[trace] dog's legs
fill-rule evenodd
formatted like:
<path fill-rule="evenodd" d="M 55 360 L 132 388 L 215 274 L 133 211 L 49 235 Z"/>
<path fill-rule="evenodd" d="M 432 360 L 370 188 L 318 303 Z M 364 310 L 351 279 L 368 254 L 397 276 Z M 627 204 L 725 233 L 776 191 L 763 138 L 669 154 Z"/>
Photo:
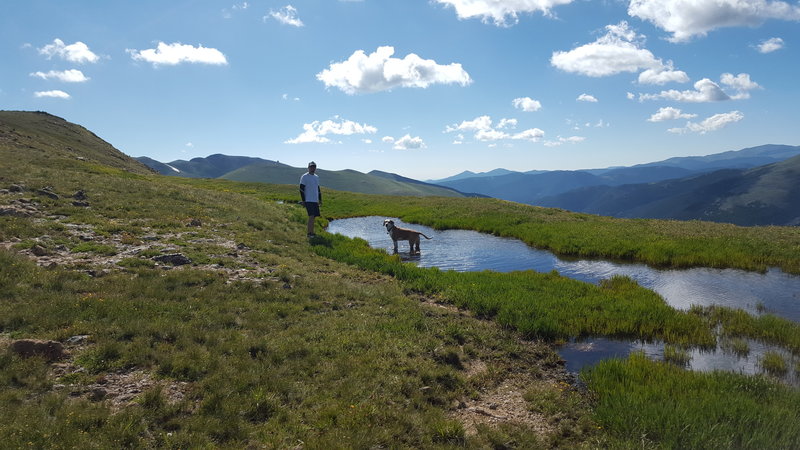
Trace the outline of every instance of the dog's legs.
<path fill-rule="evenodd" d="M 393 240 L 394 246 L 394 253 L 397 254 L 398 252 L 398 242 L 397 240 Z"/>

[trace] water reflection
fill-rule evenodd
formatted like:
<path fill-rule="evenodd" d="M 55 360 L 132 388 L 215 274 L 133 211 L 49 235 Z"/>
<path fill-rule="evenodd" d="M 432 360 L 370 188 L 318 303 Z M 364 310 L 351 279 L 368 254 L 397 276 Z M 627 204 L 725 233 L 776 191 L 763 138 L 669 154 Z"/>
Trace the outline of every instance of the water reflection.
<path fill-rule="evenodd" d="M 762 274 L 730 269 L 697 268 L 681 270 L 658 270 L 642 264 L 630 264 L 596 260 L 571 260 L 560 258 L 549 252 L 530 247 L 520 240 L 499 237 L 467 230 L 452 230 L 438 231 L 426 226 L 405 223 L 395 218 L 396 225 L 418 230 L 433 238 L 421 241 L 421 254 L 410 256 L 407 242 L 399 242 L 400 255 L 403 259 L 423 267 L 438 267 L 445 270 L 466 271 L 490 270 L 504 272 L 519 270 L 535 270 L 541 272 L 557 271 L 564 276 L 595 284 L 614 275 L 624 275 L 634 279 L 637 283 L 658 293 L 673 307 L 686 310 L 692 305 L 719 305 L 742 309 L 752 314 L 771 313 L 800 323 L 800 277 L 786 274 L 776 268 Z M 663 359 L 663 345 L 597 339 L 590 342 L 566 344 L 561 352 L 571 371 L 605 358 L 626 355 L 635 350 L 641 350 L 655 359 Z M 721 369 L 751 374 L 759 372 L 758 361 L 768 347 L 758 342 L 750 342 L 750 356 L 742 358 L 721 349 L 713 353 L 692 351 L 691 368 L 697 370 Z M 365 239 L 373 247 L 392 252 L 393 244 L 382 225 L 384 217 L 372 216 L 331 221 L 328 232 Z M 787 355 L 792 370 L 799 361 Z M 788 377 L 794 380 L 797 375 L 790 369 Z"/>

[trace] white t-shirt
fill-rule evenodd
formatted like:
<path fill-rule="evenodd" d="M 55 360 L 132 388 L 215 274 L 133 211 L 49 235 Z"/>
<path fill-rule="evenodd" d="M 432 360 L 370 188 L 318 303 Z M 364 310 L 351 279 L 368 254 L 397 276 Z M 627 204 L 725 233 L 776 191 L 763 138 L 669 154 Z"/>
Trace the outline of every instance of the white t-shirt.
<path fill-rule="evenodd" d="M 319 202 L 319 177 L 315 174 L 306 173 L 300 177 L 300 184 L 305 186 L 305 202 Z"/>

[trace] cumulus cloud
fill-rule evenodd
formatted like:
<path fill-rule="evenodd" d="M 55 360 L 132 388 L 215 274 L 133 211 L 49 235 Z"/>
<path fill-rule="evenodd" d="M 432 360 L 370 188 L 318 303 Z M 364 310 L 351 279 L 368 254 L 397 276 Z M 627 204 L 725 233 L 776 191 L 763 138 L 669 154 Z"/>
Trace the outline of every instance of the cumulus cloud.
<path fill-rule="evenodd" d="M 201 45 L 195 47 L 191 45 L 178 43 L 168 44 L 160 41 L 155 49 L 138 50 L 132 49 L 127 50 L 131 55 L 134 60 L 149 62 L 154 66 L 169 65 L 175 65 L 183 63 L 207 64 L 212 65 L 227 65 L 227 60 L 224 54 L 215 48 L 208 48 Z"/>
<path fill-rule="evenodd" d="M 518 23 L 518 14 L 523 13 L 541 12 L 545 15 L 549 15 L 552 8 L 560 5 L 569 4 L 573 0 L 436 0 L 438 3 L 453 7 L 459 19 L 468 19 L 479 18 L 485 23 L 493 23 L 498 26 L 509 26 Z"/>
<path fill-rule="evenodd" d="M 538 141 L 545 135 L 544 131 L 537 128 L 533 128 L 522 131 L 518 133 L 510 133 L 503 130 L 513 124 L 514 128 L 517 124 L 516 119 L 501 119 L 497 127 L 493 126 L 493 121 L 490 116 L 484 115 L 469 121 L 463 121 L 459 124 L 456 124 L 446 127 L 445 132 L 463 131 L 474 132 L 474 138 L 479 141 L 520 140 Z M 459 135 L 455 143 L 463 143 L 463 136 Z"/>
<path fill-rule="evenodd" d="M 784 42 L 782 38 L 771 38 L 761 42 L 756 47 L 759 52 L 764 54 L 773 52 L 782 49 L 784 46 Z"/>
<path fill-rule="evenodd" d="M 649 21 L 666 31 L 672 33 L 670 40 L 674 42 L 685 42 L 696 36 L 704 36 L 710 31 L 725 27 L 757 26 L 769 19 L 775 19 L 796 21 L 800 20 L 800 6 L 782 1 L 754 0 L 631 0 L 627 11 L 630 16 Z"/>
<path fill-rule="evenodd" d="M 663 99 L 675 101 L 698 103 L 722 101 L 729 100 L 730 96 L 723 91 L 718 84 L 705 77 L 694 84 L 694 90 L 683 90 L 685 91 L 671 90 L 663 91 L 657 94 L 639 94 L 639 101 L 648 100 L 654 100 Z"/>
<path fill-rule="evenodd" d="M 587 102 L 595 103 L 599 100 L 593 96 L 589 94 L 583 93 L 577 97 L 576 101 Z"/>
<path fill-rule="evenodd" d="M 684 102 L 698 103 L 745 99 L 750 97 L 749 91 L 760 88 L 759 85 L 751 80 L 749 74 L 741 73 L 735 76 L 729 73 L 721 74 L 721 83 L 736 93 L 730 95 L 723 90 L 720 85 L 707 78 L 701 79 L 694 84 L 694 90 L 671 90 L 663 91 L 657 94 L 639 94 L 639 101 L 661 99 Z"/>
<path fill-rule="evenodd" d="M 553 147 L 560 146 L 564 144 L 574 144 L 579 143 L 585 141 L 586 137 L 578 136 L 563 137 L 559 136 L 556 141 L 545 141 L 543 144 L 548 147 Z"/>
<path fill-rule="evenodd" d="M 729 73 L 724 73 L 721 77 L 721 83 L 730 88 L 735 90 L 736 94 L 730 97 L 733 99 L 745 99 L 750 97 L 749 91 L 762 88 L 761 86 L 751 80 L 750 79 L 749 74 L 741 73 L 736 76 Z"/>
<path fill-rule="evenodd" d="M 39 53 L 50 59 L 55 56 L 70 62 L 79 63 L 94 63 L 99 60 L 99 56 L 92 52 L 86 44 L 80 41 L 67 45 L 62 40 L 55 38 L 52 44 L 47 45 L 42 48 L 38 49 Z"/>
<path fill-rule="evenodd" d="M 63 91 L 59 90 L 52 90 L 48 91 L 39 91 L 34 93 L 35 98 L 50 98 L 69 99 L 71 96 L 67 93 Z"/>
<path fill-rule="evenodd" d="M 678 128 L 672 128 L 667 131 L 678 134 L 684 134 L 688 132 L 693 132 L 703 134 L 723 128 L 729 124 L 737 122 L 743 119 L 744 115 L 739 111 L 730 111 L 732 112 L 717 114 L 705 119 L 701 123 L 687 122 L 686 127 Z"/>
<path fill-rule="evenodd" d="M 228 19 L 232 18 L 234 13 L 240 11 L 247 10 L 249 7 L 248 1 L 232 5 L 230 9 L 223 9 L 222 12 L 223 18 Z"/>
<path fill-rule="evenodd" d="M 696 114 L 692 114 L 684 113 L 679 109 L 672 107 L 662 107 L 646 121 L 653 122 L 659 122 L 671 120 L 684 119 L 689 119 L 693 118 L 697 116 Z"/>
<path fill-rule="evenodd" d="M 520 97 L 522 98 L 517 98 L 512 101 L 513 106 L 516 108 L 526 112 L 534 112 L 539 110 L 543 107 L 539 101 L 532 99 L 528 97 Z"/>
<path fill-rule="evenodd" d="M 625 72 L 631 73 L 649 69 L 656 73 L 674 71 L 671 61 L 666 63 L 656 57 L 648 50 L 642 47 L 644 40 L 644 36 L 638 34 L 630 28 L 627 22 L 623 21 L 615 25 L 606 25 L 606 34 L 600 37 L 594 42 L 577 47 L 569 51 L 555 51 L 551 57 L 551 64 L 561 70 L 593 77 L 600 77 L 613 75 Z"/>
<path fill-rule="evenodd" d="M 297 14 L 297 10 L 292 5 L 288 5 L 284 7 L 277 11 L 270 11 L 269 15 L 264 17 L 265 21 L 269 19 L 270 17 L 284 24 L 297 27 L 301 27 L 305 25 L 303 23 L 299 18 Z"/>
<path fill-rule="evenodd" d="M 356 122 L 335 117 L 334 120 L 316 121 L 309 123 L 303 125 L 303 132 L 295 138 L 283 142 L 289 144 L 312 143 L 327 143 L 331 142 L 327 135 L 373 134 L 377 132 L 377 128 L 366 124 L 360 124 Z"/>
<path fill-rule="evenodd" d="M 404 150 L 426 148 L 424 141 L 419 137 L 411 137 L 408 133 L 406 135 L 396 140 L 394 143 L 393 149 L 398 150 Z"/>
<path fill-rule="evenodd" d="M 683 71 L 675 70 L 671 68 L 671 63 L 669 63 L 662 68 L 652 69 L 647 69 L 639 74 L 638 81 L 641 84 L 648 84 L 663 85 L 671 82 L 684 83 L 690 81 L 688 75 Z"/>
<path fill-rule="evenodd" d="M 89 81 L 89 78 L 84 75 L 82 71 L 75 69 L 69 69 L 71 70 L 57 71 L 52 70 L 48 72 L 44 72 L 38 71 L 30 74 L 29 76 L 41 78 L 45 80 L 49 80 L 53 79 L 64 82 L 76 83 Z"/>
<path fill-rule="evenodd" d="M 465 87 L 472 81 L 468 73 L 462 68 L 461 64 L 453 63 L 446 65 L 437 64 L 434 60 L 425 60 L 413 53 L 409 54 L 402 59 L 393 58 L 394 48 L 390 46 L 382 46 L 372 53 L 368 55 L 362 50 L 355 51 L 347 60 L 331 64 L 329 68 L 324 70 L 316 75 L 317 79 L 323 82 L 326 87 L 336 87 L 348 94 L 374 93 L 400 87 L 409 87 L 426 88 L 433 84 L 448 84 L 455 83 Z"/>

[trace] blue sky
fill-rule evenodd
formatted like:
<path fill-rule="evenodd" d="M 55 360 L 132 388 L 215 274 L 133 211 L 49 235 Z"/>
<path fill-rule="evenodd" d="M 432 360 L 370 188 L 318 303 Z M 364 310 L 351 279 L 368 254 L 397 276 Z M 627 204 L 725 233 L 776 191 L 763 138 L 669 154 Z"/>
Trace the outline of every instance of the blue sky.
<path fill-rule="evenodd" d="M 302 167 L 312 159 L 323 169 L 383 170 L 418 179 L 442 178 L 467 170 L 479 172 L 501 167 L 517 171 L 594 168 L 650 162 L 674 156 L 703 155 L 770 143 L 800 145 L 797 106 L 800 102 L 800 4 L 795 1 L 743 0 L 649 0 L 611 1 L 535 0 L 430 0 L 152 1 L 29 0 L 6 2 L 0 22 L 0 110 L 44 110 L 86 127 L 130 156 L 147 156 L 165 162 L 219 153 L 260 157 Z"/>

